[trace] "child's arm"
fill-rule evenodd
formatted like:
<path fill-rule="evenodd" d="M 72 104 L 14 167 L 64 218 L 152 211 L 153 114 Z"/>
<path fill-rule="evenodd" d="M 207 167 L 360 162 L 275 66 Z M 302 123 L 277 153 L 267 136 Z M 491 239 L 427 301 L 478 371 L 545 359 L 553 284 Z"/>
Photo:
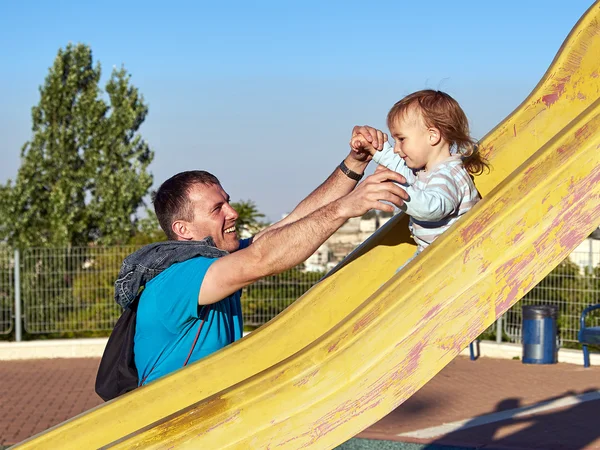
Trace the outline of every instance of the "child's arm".
<path fill-rule="evenodd" d="M 374 153 L 373 158 L 375 162 L 403 175 L 406 179 L 408 184 L 411 185 L 416 181 L 416 177 L 412 169 L 409 168 L 401 157 L 393 151 L 393 147 L 386 141 L 382 150 Z"/>
<path fill-rule="evenodd" d="M 361 136 L 359 135 L 352 138 L 351 143 L 352 150 L 358 152 L 362 151 L 371 154 L 374 161 L 383 166 L 389 169 L 399 173 L 405 177 L 407 181 L 407 185 L 411 185 L 416 181 L 416 177 L 413 171 L 407 167 L 403 159 L 398 155 L 394 153 L 393 148 L 387 141 L 385 142 L 382 150 L 378 151 L 368 142 Z"/>
<path fill-rule="evenodd" d="M 409 199 L 399 208 L 415 219 L 421 221 L 434 222 L 442 220 L 458 210 L 460 203 L 460 193 L 456 184 L 444 178 L 440 177 L 439 181 L 432 179 L 426 189 L 420 189 L 413 186 L 407 186 L 405 189 L 409 195 Z"/>

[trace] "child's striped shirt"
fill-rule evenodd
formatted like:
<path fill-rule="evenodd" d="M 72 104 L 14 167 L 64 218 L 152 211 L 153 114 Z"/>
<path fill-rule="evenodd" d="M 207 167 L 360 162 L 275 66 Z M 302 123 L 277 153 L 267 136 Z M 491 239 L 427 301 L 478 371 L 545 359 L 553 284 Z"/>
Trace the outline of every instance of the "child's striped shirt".
<path fill-rule="evenodd" d="M 465 168 L 459 155 L 454 155 L 436 165 L 429 171 L 420 170 L 415 172 L 407 166 L 402 158 L 393 152 L 393 147 L 386 142 L 382 151 L 376 152 L 373 158 L 376 162 L 403 175 L 407 181 L 404 187 L 410 198 L 400 208 L 410 216 L 410 229 L 420 252 L 429 245 L 463 215 L 471 209 L 481 198 L 470 175 Z"/>

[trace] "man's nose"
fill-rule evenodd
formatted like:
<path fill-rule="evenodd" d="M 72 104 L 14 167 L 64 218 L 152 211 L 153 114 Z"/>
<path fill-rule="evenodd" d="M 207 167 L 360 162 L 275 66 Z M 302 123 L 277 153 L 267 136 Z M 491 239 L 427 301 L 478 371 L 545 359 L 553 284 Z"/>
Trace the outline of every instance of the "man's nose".
<path fill-rule="evenodd" d="M 234 220 L 237 220 L 239 216 L 238 212 L 230 205 L 228 204 L 229 211 L 228 212 L 228 216 Z"/>

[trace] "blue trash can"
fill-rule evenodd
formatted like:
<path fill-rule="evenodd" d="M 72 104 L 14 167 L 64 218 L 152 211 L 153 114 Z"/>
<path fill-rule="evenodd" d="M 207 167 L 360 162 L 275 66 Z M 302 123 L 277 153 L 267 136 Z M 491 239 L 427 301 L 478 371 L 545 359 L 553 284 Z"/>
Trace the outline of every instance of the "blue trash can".
<path fill-rule="evenodd" d="M 558 307 L 550 305 L 528 305 L 522 307 L 523 318 L 522 322 L 523 352 L 522 362 L 529 364 L 552 364 L 557 363 L 557 354 L 558 350 L 557 341 L 557 325 Z"/>

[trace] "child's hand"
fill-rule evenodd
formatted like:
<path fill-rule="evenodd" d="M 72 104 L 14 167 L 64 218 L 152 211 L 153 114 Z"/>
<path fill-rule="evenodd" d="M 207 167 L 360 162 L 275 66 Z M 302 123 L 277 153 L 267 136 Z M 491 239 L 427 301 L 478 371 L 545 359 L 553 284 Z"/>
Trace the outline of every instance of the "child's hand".
<path fill-rule="evenodd" d="M 377 150 L 373 146 L 370 142 L 368 142 L 366 138 L 359 134 L 353 134 L 350 142 L 350 146 L 353 152 L 360 154 L 367 154 L 373 156 Z"/>
<path fill-rule="evenodd" d="M 362 162 L 369 162 L 376 151 L 381 150 L 383 147 L 384 142 L 388 140 L 388 136 L 380 130 L 365 125 L 363 126 L 354 126 L 350 143 L 351 151 L 350 155 L 356 160 Z"/>

